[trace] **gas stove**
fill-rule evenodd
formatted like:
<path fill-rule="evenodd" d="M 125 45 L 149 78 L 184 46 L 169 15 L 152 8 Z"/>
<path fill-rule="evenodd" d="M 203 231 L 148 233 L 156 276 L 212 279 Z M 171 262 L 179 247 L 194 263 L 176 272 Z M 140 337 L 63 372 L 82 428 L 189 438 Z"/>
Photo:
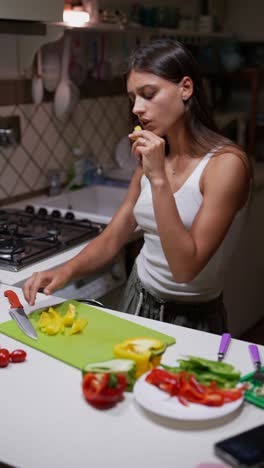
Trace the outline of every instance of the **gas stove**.
<path fill-rule="evenodd" d="M 64 213 L 57 209 L 50 212 L 44 207 L 36 208 L 28 204 L 24 210 L 16 209 L 0 209 L 0 268 L 4 270 L 14 271 L 18 271 L 41 260 L 62 252 L 82 243 L 95 237 L 103 230 L 106 225 L 92 221 L 86 218 L 80 219 L 76 219 L 75 214 L 69 210 Z"/>

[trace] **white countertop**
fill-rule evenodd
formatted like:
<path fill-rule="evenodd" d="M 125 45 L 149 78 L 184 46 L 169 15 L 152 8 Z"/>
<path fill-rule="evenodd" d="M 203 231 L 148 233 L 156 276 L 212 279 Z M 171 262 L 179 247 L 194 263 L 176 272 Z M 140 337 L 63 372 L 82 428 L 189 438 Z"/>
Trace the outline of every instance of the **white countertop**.
<path fill-rule="evenodd" d="M 81 371 L 4 335 L 0 334 L 0 346 L 11 350 L 22 348 L 28 352 L 28 358 L 24 363 L 10 365 L 6 368 L 0 368 L 0 384 L 1 388 L 0 409 L 0 438 L 1 442 L 0 461 L 21 468 L 106 468 L 123 467 L 130 468 L 159 468 L 163 467 L 194 468 L 201 462 L 220 463 L 213 453 L 213 444 L 219 440 L 263 423 L 263 411 L 247 403 L 239 411 L 220 420 L 194 423 L 170 420 L 147 413 L 136 404 L 132 394 L 125 394 L 125 400 L 110 410 L 100 411 L 93 408 L 83 399 L 81 388 Z M 163 363 L 171 363 L 186 354 L 194 354 L 211 359 L 216 356 L 220 338 L 214 335 L 111 311 L 108 312 L 168 334 L 176 338 L 176 344 L 167 349 L 163 358 Z M 233 339 L 230 345 L 226 360 L 236 366 L 244 374 L 252 371 L 252 366 L 246 343 Z M 4 290 L 11 287 L 0 284 L 0 321 L 5 321 L 9 319 L 7 299 L 3 295 Z M 22 290 L 12 288 L 17 292 L 21 300 L 23 300 Z M 48 298 L 42 294 L 38 294 L 38 301 Z M 262 360 L 264 350 L 261 346 Z"/>

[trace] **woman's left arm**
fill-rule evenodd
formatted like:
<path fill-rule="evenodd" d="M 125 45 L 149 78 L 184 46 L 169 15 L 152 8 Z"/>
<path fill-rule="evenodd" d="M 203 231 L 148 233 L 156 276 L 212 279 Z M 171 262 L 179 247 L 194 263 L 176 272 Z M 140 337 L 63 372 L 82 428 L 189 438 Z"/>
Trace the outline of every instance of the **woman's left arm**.
<path fill-rule="evenodd" d="M 191 281 L 203 269 L 222 242 L 237 212 L 244 204 L 248 198 L 250 179 L 250 170 L 245 159 L 231 153 L 226 153 L 212 158 L 205 169 L 200 182 L 200 187 L 204 198 L 190 230 L 186 229 L 181 219 L 168 181 L 164 178 L 150 180 L 152 191 L 154 209 L 157 225 L 162 247 L 175 281 L 184 283 Z"/>

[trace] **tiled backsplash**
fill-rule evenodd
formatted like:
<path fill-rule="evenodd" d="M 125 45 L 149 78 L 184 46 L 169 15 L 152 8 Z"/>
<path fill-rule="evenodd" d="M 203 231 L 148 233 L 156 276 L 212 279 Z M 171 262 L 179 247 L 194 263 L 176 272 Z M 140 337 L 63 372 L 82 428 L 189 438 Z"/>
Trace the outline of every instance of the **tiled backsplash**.
<path fill-rule="evenodd" d="M 0 116 L 19 115 L 21 124 L 21 141 L 18 146 L 6 148 L 0 147 L 0 201 L 7 200 L 11 197 L 30 194 L 35 191 L 45 189 L 48 185 L 46 174 L 49 169 L 60 169 L 62 182 L 66 181 L 67 173 L 73 159 L 72 152 L 73 145 L 77 143 L 85 150 L 84 155 L 90 149 L 96 158 L 95 162 L 106 168 L 113 166 L 115 147 L 119 140 L 128 133 L 129 125 L 129 105 L 126 96 L 114 96 L 80 100 L 70 117 L 64 121 L 60 121 L 55 117 L 52 102 L 46 102 L 37 106 L 33 104 L 17 106 L 0 107 Z"/>

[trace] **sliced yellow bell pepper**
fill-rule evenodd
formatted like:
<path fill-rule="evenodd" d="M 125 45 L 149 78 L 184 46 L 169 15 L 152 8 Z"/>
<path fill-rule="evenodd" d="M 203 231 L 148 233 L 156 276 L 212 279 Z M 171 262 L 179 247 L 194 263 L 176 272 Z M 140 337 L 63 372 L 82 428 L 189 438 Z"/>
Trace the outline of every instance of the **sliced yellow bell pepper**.
<path fill-rule="evenodd" d="M 118 358 L 131 359 L 135 361 L 136 365 L 136 376 L 137 378 L 149 370 L 159 365 L 161 360 L 162 355 L 166 349 L 166 345 L 157 339 L 151 338 L 132 338 L 124 341 L 114 346 L 113 351 L 115 357 Z"/>
<path fill-rule="evenodd" d="M 88 320 L 79 318 L 77 319 L 76 319 L 71 328 L 69 332 L 69 335 L 72 335 L 81 332 L 86 326 L 88 322 Z"/>
<path fill-rule="evenodd" d="M 48 312 L 43 311 L 41 314 L 39 319 L 37 323 L 37 327 L 40 329 L 41 329 L 47 325 L 49 324 L 51 318 Z"/>
<path fill-rule="evenodd" d="M 76 317 L 76 309 L 75 305 L 74 305 L 70 303 L 68 306 L 68 309 L 64 317 L 63 322 L 65 326 L 72 326 Z"/>
<path fill-rule="evenodd" d="M 51 318 L 50 323 L 46 326 L 45 327 L 44 331 L 49 335 L 54 335 L 62 331 L 63 325 L 63 320 L 60 314 L 55 311 L 51 306 L 48 311 L 48 312 L 51 316 Z"/>
<path fill-rule="evenodd" d="M 61 331 L 63 330 L 63 320 L 60 314 L 58 314 L 51 306 L 48 311 L 49 312 L 42 312 L 41 316 L 39 320 L 38 325 L 41 331 L 49 335 L 53 335 L 57 334 Z"/>

